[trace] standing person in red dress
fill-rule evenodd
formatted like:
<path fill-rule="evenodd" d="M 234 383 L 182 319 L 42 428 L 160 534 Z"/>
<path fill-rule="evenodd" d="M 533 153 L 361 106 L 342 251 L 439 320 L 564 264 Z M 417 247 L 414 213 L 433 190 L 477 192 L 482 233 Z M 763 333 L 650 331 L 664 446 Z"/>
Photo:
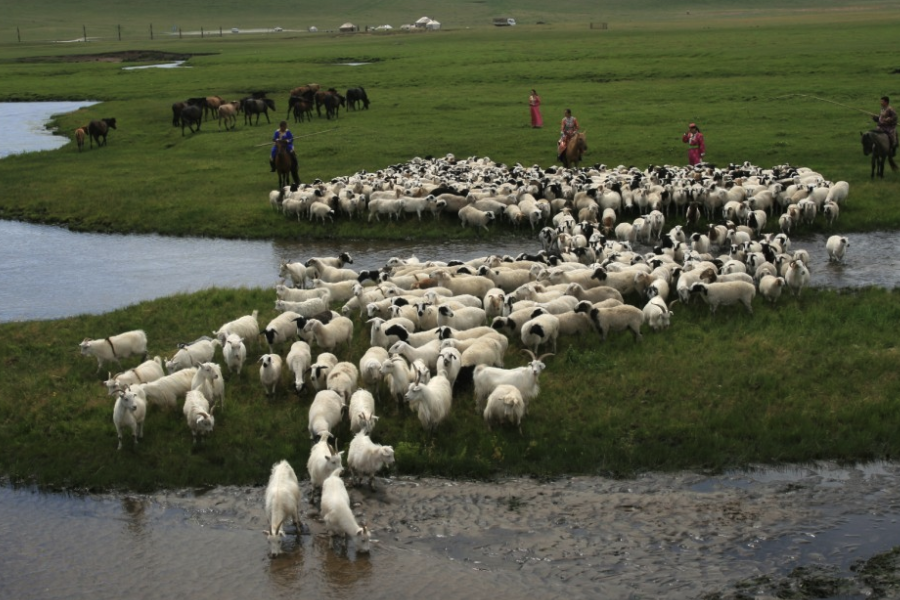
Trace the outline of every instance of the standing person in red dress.
<path fill-rule="evenodd" d="M 683 134 L 682 141 L 689 144 L 689 154 L 688 152 L 689 164 L 692 166 L 699 164 L 705 156 L 705 143 L 703 135 L 695 123 L 690 123 L 688 132 Z"/>
<path fill-rule="evenodd" d="M 541 128 L 543 125 L 543 121 L 540 109 L 541 100 L 536 91 L 532 88 L 529 100 L 531 118 L 531 124 L 532 128 Z"/>

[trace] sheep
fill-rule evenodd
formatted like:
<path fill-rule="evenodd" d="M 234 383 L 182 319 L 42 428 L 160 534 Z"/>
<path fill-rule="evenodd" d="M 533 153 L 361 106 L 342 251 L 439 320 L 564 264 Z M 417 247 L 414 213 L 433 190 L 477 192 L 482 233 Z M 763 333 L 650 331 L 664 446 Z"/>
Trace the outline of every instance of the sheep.
<path fill-rule="evenodd" d="M 476 275 L 453 275 L 446 269 L 438 269 L 431 275 L 437 281 L 441 287 L 451 290 L 450 295 L 462 295 L 466 294 L 478 297 L 483 298 L 488 291 L 496 286 L 490 278 Z"/>
<path fill-rule="evenodd" d="M 380 386 L 382 379 L 381 366 L 389 357 L 388 351 L 384 347 L 372 345 L 360 359 L 359 364 L 359 369 L 362 385 L 368 389 L 374 391 L 376 396 L 379 396 Z"/>
<path fill-rule="evenodd" d="M 324 522 L 328 530 L 335 536 L 341 536 L 345 541 L 352 536 L 357 553 L 368 553 L 370 549 L 370 533 L 365 525 L 359 526 L 351 510 L 349 496 L 343 481 L 340 477 L 342 469 L 336 469 L 330 476 L 325 479 L 322 486 L 321 513 Z"/>
<path fill-rule="evenodd" d="M 577 313 L 573 311 L 556 315 L 559 322 L 559 326 L 558 335 L 563 336 L 579 336 L 592 329 L 593 325 L 588 314 L 584 313 Z"/>
<path fill-rule="evenodd" d="M 213 431 L 215 420 L 208 400 L 200 390 L 191 390 L 187 392 L 183 410 L 188 425 L 191 431 L 194 444 Z"/>
<path fill-rule="evenodd" d="M 222 351 L 225 363 L 230 372 L 240 375 L 247 356 L 247 351 L 243 339 L 237 334 L 233 333 L 229 333 L 222 347 Z"/>
<path fill-rule="evenodd" d="M 220 403 L 224 409 L 224 380 L 220 366 L 212 361 L 199 364 L 191 382 L 191 389 L 200 390 L 208 400 L 211 400 L 214 405 Z"/>
<path fill-rule="evenodd" d="M 415 347 L 404 341 L 399 341 L 392 345 L 388 352 L 390 356 L 397 355 L 402 356 L 411 363 L 418 359 L 422 360 L 430 372 L 436 371 L 437 361 L 441 348 L 441 340 L 436 337 L 432 341 L 417 347 Z"/>
<path fill-rule="evenodd" d="M 279 354 L 264 354 L 258 360 L 261 365 L 259 371 L 260 380 L 265 390 L 266 396 L 275 397 L 281 377 L 283 362 Z"/>
<path fill-rule="evenodd" d="M 354 260 L 350 254 L 346 252 L 341 252 L 337 257 L 313 257 L 309 259 L 306 264 L 308 266 L 313 263 L 337 268 L 342 268 L 347 264 L 353 264 Z"/>
<path fill-rule="evenodd" d="M 447 377 L 440 375 L 435 375 L 427 384 L 417 381 L 410 384 L 405 397 L 409 404 L 411 409 L 416 411 L 421 424 L 429 433 L 433 433 L 436 426 L 449 416 L 452 403 L 452 388 Z"/>
<path fill-rule="evenodd" d="M 300 315 L 292 311 L 285 311 L 270 321 L 265 328 L 260 334 L 265 336 L 269 349 L 269 353 L 274 353 L 274 345 L 282 343 L 290 339 L 296 338 L 298 331 L 296 320 Z"/>
<path fill-rule="evenodd" d="M 482 404 L 486 399 L 499 385 L 508 384 L 517 388 L 521 393 L 526 413 L 528 403 L 539 395 L 540 390 L 539 381 L 540 373 L 547 367 L 542 359 L 553 354 L 545 354 L 537 357 L 529 350 L 524 350 L 532 359 L 527 365 L 512 369 L 507 369 L 481 364 L 476 367 L 473 374 L 474 392 L 476 410 L 482 410 Z"/>
<path fill-rule="evenodd" d="M 323 352 L 318 355 L 315 363 L 310 366 L 310 380 L 314 388 L 319 391 L 327 388 L 327 378 L 329 373 L 340 360 L 333 353 Z"/>
<path fill-rule="evenodd" d="M 681 272 L 676 283 L 676 291 L 679 299 L 682 304 L 686 304 L 690 299 L 690 289 L 693 284 L 701 281 L 706 282 L 714 282 L 717 278 L 716 269 L 709 267 L 702 267 L 700 268 L 694 268 L 690 270 L 685 270 Z"/>
<path fill-rule="evenodd" d="M 331 433 L 331 429 L 341 422 L 342 412 L 345 405 L 343 396 L 337 392 L 325 389 L 318 392 L 314 398 L 309 410 L 309 416 L 308 427 L 311 440 L 321 437 L 323 433 Z"/>
<path fill-rule="evenodd" d="M 831 186 L 825 199 L 825 202 L 833 202 L 839 205 L 844 202 L 849 194 L 849 183 L 845 181 L 838 181 Z"/>
<path fill-rule="evenodd" d="M 427 343 L 439 336 L 437 328 L 428 329 L 423 331 L 412 332 L 401 324 L 394 324 L 389 327 L 383 328 L 384 334 L 389 337 L 392 336 L 398 339 L 406 342 L 412 346 L 417 347 Z"/>
<path fill-rule="evenodd" d="M 476 227 L 482 227 L 485 231 L 489 231 L 487 224 L 495 220 L 495 216 L 493 212 L 487 211 L 483 211 L 471 205 L 466 205 L 457 212 L 462 226 L 465 227 L 470 224 Z"/>
<path fill-rule="evenodd" d="M 147 402 L 168 408 L 174 407 L 179 396 L 186 394 L 191 388 L 191 384 L 197 369 L 192 367 L 182 370 L 147 383 L 132 385 L 131 389 L 137 389 Z"/>
<path fill-rule="evenodd" d="M 534 306 L 530 306 L 515 311 L 504 317 L 495 317 L 491 323 L 491 328 L 497 331 L 504 333 L 508 336 L 521 336 L 522 332 L 522 327 L 525 323 L 542 314 L 549 314 L 545 309 Z"/>
<path fill-rule="evenodd" d="M 290 350 L 285 360 L 288 368 L 294 375 L 294 382 L 293 386 L 296 393 L 300 394 L 304 388 L 306 374 L 310 369 L 312 361 L 311 350 L 308 344 L 303 341 L 296 341 L 292 345 Z"/>
<path fill-rule="evenodd" d="M 351 362 L 338 362 L 329 372 L 326 378 L 326 389 L 336 392 L 341 395 L 345 403 L 348 402 L 353 393 L 356 391 L 358 384 L 359 372 L 355 364 Z"/>
<path fill-rule="evenodd" d="M 276 311 L 283 312 L 289 311 L 304 317 L 309 318 L 315 315 L 329 310 L 328 301 L 322 298 L 311 298 L 303 301 L 292 301 L 277 299 L 274 306 Z"/>
<path fill-rule="evenodd" d="M 744 305 L 748 312 L 752 315 L 752 301 L 757 291 L 753 284 L 742 281 L 729 281 L 731 282 L 697 283 L 693 284 L 690 290 L 692 294 L 700 294 L 710 307 L 711 314 L 715 314 L 716 310 L 719 306 L 735 304 L 739 302 Z"/>
<path fill-rule="evenodd" d="M 551 343 L 554 354 L 557 349 L 557 340 L 559 332 L 559 318 L 553 314 L 541 314 L 524 323 L 521 330 L 521 339 L 523 346 L 531 348 L 536 355 L 541 344 Z"/>
<path fill-rule="evenodd" d="M 663 298 L 659 296 L 652 296 L 642 309 L 643 321 L 654 331 L 659 331 L 669 327 L 672 314 Z"/>
<path fill-rule="evenodd" d="M 118 393 L 113 411 L 113 421 L 116 429 L 118 440 L 118 450 L 122 449 L 123 430 L 127 427 L 131 429 L 135 447 L 143 437 L 143 428 L 147 407 L 145 398 L 131 390 L 126 388 Z"/>
<path fill-rule="evenodd" d="M 763 275 L 759 280 L 759 292 L 762 297 L 774 304 L 780 296 L 785 285 L 785 278 L 772 275 Z"/>
<path fill-rule="evenodd" d="M 332 351 L 341 343 L 345 344 L 347 349 L 349 350 L 353 335 L 353 321 L 346 317 L 340 316 L 331 320 L 328 324 L 324 324 L 316 320 L 310 320 L 304 327 L 304 331 L 313 335 L 316 345 L 320 348 L 327 351 Z"/>
<path fill-rule="evenodd" d="M 849 247 L 849 242 L 847 238 L 842 236 L 834 235 L 829 237 L 826 243 L 826 248 L 830 262 L 842 262 L 847 247 Z"/>
<path fill-rule="evenodd" d="M 592 307 L 587 311 L 590 316 L 596 330 L 599 334 L 602 342 L 605 342 L 609 332 L 630 330 L 636 343 L 642 341 L 641 328 L 643 321 L 643 313 L 641 309 L 630 305 L 622 305 L 609 308 L 600 308 Z M 583 304 L 575 310 L 584 310 Z"/>
<path fill-rule="evenodd" d="M 279 277 L 286 279 L 286 278 L 290 278 L 295 288 L 305 288 L 308 275 L 306 265 L 300 262 L 293 262 L 281 261 L 279 269 Z"/>
<path fill-rule="evenodd" d="M 329 283 L 338 283 L 348 281 L 356 282 L 359 274 L 353 270 L 348 268 L 340 268 L 328 265 L 322 259 L 316 258 L 312 258 L 307 261 L 306 265 L 308 269 L 312 269 L 314 279 Z"/>
<path fill-rule="evenodd" d="M 454 310 L 445 304 L 438 307 L 438 313 L 437 322 L 439 326 L 448 326 L 460 330 L 467 330 L 482 325 L 486 319 L 486 313 L 484 309 L 475 307 L 464 307 Z"/>
<path fill-rule="evenodd" d="M 311 497 L 320 496 L 323 482 L 334 471 L 341 468 L 343 451 L 337 451 L 335 445 L 328 443 L 332 436 L 327 432 L 323 432 L 317 443 L 311 446 L 310 453 L 307 463 L 307 470 L 312 488 Z"/>
<path fill-rule="evenodd" d="M 809 271 L 803 260 L 796 259 L 790 262 L 784 275 L 785 281 L 792 294 L 799 297 L 803 288 L 809 284 L 810 276 Z"/>
<path fill-rule="evenodd" d="M 370 435 L 379 418 L 374 414 L 375 410 L 375 400 L 372 394 L 368 391 L 364 389 L 357 389 L 350 398 L 348 411 L 350 418 L 350 429 L 352 433 L 362 432 Z"/>
<path fill-rule="evenodd" d="M 388 377 L 388 381 L 391 394 L 396 398 L 398 406 L 403 399 L 405 394 L 408 390 L 410 383 L 413 379 L 414 374 L 406 359 L 399 355 L 394 355 L 382 363 L 381 370 L 382 375 Z"/>
<path fill-rule="evenodd" d="M 354 296 L 353 292 L 354 286 L 358 282 L 355 280 L 340 281 L 335 283 L 324 281 L 320 279 L 313 279 L 313 289 L 319 289 L 326 290 L 330 293 L 331 302 L 346 302 Z"/>
<path fill-rule="evenodd" d="M 453 347 L 442 347 L 438 357 L 437 368 L 437 374 L 442 375 L 447 378 L 450 383 L 451 387 L 454 385 L 462 365 L 461 360 L 461 354 L 459 350 Z"/>
<path fill-rule="evenodd" d="M 579 300 L 587 300 L 593 304 L 607 299 L 612 298 L 624 303 L 623 295 L 617 289 L 606 286 L 599 286 L 590 288 L 586 288 L 578 283 L 570 283 L 566 288 L 564 293 L 573 296 Z"/>
<path fill-rule="evenodd" d="M 147 338 L 144 330 L 133 330 L 101 339 L 95 339 L 85 338 L 80 344 L 81 354 L 85 356 L 94 356 L 98 362 L 98 374 L 102 370 L 103 362 L 115 362 L 121 367 L 120 359 L 125 358 L 138 354 L 142 354 L 142 362 L 147 360 Z"/>
<path fill-rule="evenodd" d="M 380 222 L 380 215 L 386 215 L 391 219 L 399 220 L 400 215 L 403 211 L 404 205 L 404 198 L 376 198 L 370 200 L 368 204 L 368 222 L 372 223 L 372 218 L 375 217 L 376 221 Z"/>
<path fill-rule="evenodd" d="M 326 218 L 330 219 L 333 223 L 334 210 L 327 204 L 317 201 L 313 201 L 309 207 L 309 220 L 318 219 L 324 224 Z"/>
<path fill-rule="evenodd" d="M 103 384 L 107 389 L 109 395 L 114 395 L 128 385 L 150 382 L 165 376 L 162 360 L 158 355 L 152 359 L 144 362 L 134 368 L 114 375 L 108 372 L 108 378 Z"/>
<path fill-rule="evenodd" d="M 488 397 L 483 414 L 485 422 L 490 430 L 492 422 L 500 423 L 507 422 L 516 426 L 521 434 L 521 423 L 525 410 L 525 404 L 520 390 L 512 384 L 500 384 L 492 391 Z"/>
<path fill-rule="evenodd" d="M 268 526 L 264 531 L 269 545 L 269 557 L 275 557 L 282 553 L 282 544 L 285 534 L 283 527 L 288 518 L 291 518 L 295 527 L 297 537 L 299 541 L 302 528 L 299 513 L 301 494 L 298 480 L 292 467 L 285 459 L 272 466 L 265 494 L 265 510 Z"/>
<path fill-rule="evenodd" d="M 359 431 L 351 441 L 348 452 L 347 462 L 351 475 L 351 480 L 368 476 L 370 489 L 374 490 L 374 476 L 381 468 L 392 465 L 394 461 L 394 451 L 392 447 L 373 443 L 366 431 Z"/>
<path fill-rule="evenodd" d="M 323 288 L 301 289 L 288 287 L 282 284 L 275 285 L 276 298 L 283 300 L 295 302 L 300 302 L 315 298 L 322 298 L 328 305 L 332 301 L 330 289 Z"/>

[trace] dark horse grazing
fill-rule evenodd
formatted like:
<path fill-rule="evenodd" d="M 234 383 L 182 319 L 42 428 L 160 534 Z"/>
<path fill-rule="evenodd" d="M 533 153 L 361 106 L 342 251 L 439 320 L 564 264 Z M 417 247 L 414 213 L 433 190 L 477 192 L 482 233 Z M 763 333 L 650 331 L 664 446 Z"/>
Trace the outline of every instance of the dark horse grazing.
<path fill-rule="evenodd" d="M 264 114 L 267 118 L 267 122 L 271 123 L 268 113 L 269 110 L 275 111 L 275 104 L 274 100 L 267 98 L 248 98 L 241 100 L 245 118 L 245 124 L 253 122 L 252 116 L 256 114 L 256 124 L 258 124 L 260 114 Z"/>
<path fill-rule="evenodd" d="M 203 120 L 203 108 L 198 105 L 189 105 L 182 110 L 180 116 L 180 121 L 183 137 L 185 134 L 185 127 L 187 126 L 192 133 L 199 131 Z M 196 125 L 196 130 L 194 129 L 194 125 Z"/>
<path fill-rule="evenodd" d="M 347 110 L 358 110 L 360 102 L 362 104 L 364 109 L 368 109 L 370 103 L 366 92 L 363 87 L 358 87 L 354 88 L 349 88 L 346 93 Z"/>
<path fill-rule="evenodd" d="M 884 175 L 884 170 L 885 160 L 888 160 L 893 171 L 898 171 L 898 166 L 890 154 L 890 141 L 887 134 L 876 130 L 861 133 L 861 138 L 864 155 L 871 155 L 871 178 L 874 179 L 876 172 L 881 179 Z"/>
<path fill-rule="evenodd" d="M 109 128 L 116 129 L 116 118 L 105 118 L 98 120 L 93 120 L 89 123 L 88 132 L 90 139 L 90 146 L 92 149 L 94 140 L 96 140 L 99 146 L 106 145 L 108 132 Z"/>
<path fill-rule="evenodd" d="M 290 177 L 292 173 L 292 158 L 288 148 L 287 140 L 280 139 L 276 141 L 276 153 L 274 163 L 278 176 L 278 189 L 283 190 L 283 188 L 290 184 Z"/>
<path fill-rule="evenodd" d="M 575 167 L 582 159 L 583 154 L 588 150 L 584 132 L 576 134 L 570 139 L 562 156 L 562 160 L 564 167 Z"/>

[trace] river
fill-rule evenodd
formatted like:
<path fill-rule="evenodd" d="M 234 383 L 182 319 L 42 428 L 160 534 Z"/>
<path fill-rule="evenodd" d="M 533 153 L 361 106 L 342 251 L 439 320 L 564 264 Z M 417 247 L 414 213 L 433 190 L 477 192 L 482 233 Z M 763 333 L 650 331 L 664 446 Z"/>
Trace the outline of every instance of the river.
<path fill-rule="evenodd" d="M 0 484 L 0 598 L 99 600 L 166 595 L 195 599 L 265 597 L 405 598 L 426 595 L 436 598 L 693 598 L 712 593 L 734 594 L 736 583 L 763 576 L 782 581 L 796 566 L 823 566 L 838 576 L 850 576 L 852 563 L 892 548 L 900 539 L 900 466 L 894 462 L 852 466 L 812 465 L 733 472 L 714 478 L 692 473 L 651 474 L 620 481 L 595 477 L 477 482 L 391 477 L 377 479 L 375 491 L 352 489 L 351 494 L 377 538 L 369 557 L 332 544 L 304 498 L 302 535 L 277 560 L 266 557 L 262 487 L 162 491 L 152 495 L 48 493 Z M 0 321 L 59 318 L 84 313 L 99 313 L 155 297 L 213 286 L 271 286 L 276 282 L 279 262 L 348 251 L 356 257 L 355 268 L 375 268 L 392 256 L 448 259 L 537 250 L 537 241 L 375 246 L 365 243 L 297 244 L 71 233 L 65 229 L 0 221 Z M 845 264 L 827 264 L 822 236 L 794 241 L 811 253 L 814 286 L 898 286 L 895 232 L 853 235 Z M 776 591 L 760 582 L 741 592 L 751 597 L 773 597 Z M 859 585 L 848 597 L 865 597 L 865 589 Z M 208 257 L 198 272 L 196 255 Z"/>

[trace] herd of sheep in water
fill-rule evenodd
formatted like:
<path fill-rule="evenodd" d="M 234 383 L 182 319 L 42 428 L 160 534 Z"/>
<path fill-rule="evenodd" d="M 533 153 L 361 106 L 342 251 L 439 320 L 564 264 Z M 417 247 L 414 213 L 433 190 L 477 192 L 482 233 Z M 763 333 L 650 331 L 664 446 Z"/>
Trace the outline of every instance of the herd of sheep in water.
<path fill-rule="evenodd" d="M 832 227 L 850 190 L 846 182 L 831 182 L 812 170 L 784 165 L 765 170 L 746 163 L 725 169 L 704 165 L 685 167 L 544 169 L 499 165 L 486 158 L 456 159 L 450 155 L 439 159 L 418 159 L 378 171 L 274 190 L 269 197 L 271 205 L 290 217 L 313 219 L 436 219 L 486 229 L 499 222 L 532 229 L 543 247 L 538 253 L 439 261 L 393 258 L 379 270 L 354 271 L 349 254 L 283 263 L 275 293 L 275 317 L 260 328 L 257 311 L 221 325 L 212 334 L 180 347 L 171 359 L 147 359 L 147 336 L 139 330 L 81 342 L 81 353 L 97 358 L 99 372 L 104 364 L 140 354 L 144 362 L 105 381 L 115 400 L 113 416 L 121 450 L 123 433 L 130 428 L 135 445 L 142 436 L 148 404 L 173 407 L 183 398 L 183 412 L 195 443 L 214 430 L 214 408 L 225 403 L 224 374 L 215 358 L 218 347 L 228 373 L 240 374 L 248 357 L 248 347 L 264 339 L 269 351 L 258 358 L 260 380 L 267 396 L 275 396 L 288 378 L 295 393 L 315 389 L 307 426 L 313 443 L 307 463 L 312 505 L 318 500 L 320 518 L 330 533 L 353 541 L 357 552 L 369 552 L 370 532 L 354 515 L 342 475 L 344 451 L 335 446 L 334 430 L 347 416 L 353 436 L 345 461 L 352 479 L 366 479 L 373 487 L 375 474 L 395 461 L 393 447 L 371 441 L 382 394 L 408 407 L 431 432 L 449 415 L 455 390 L 472 383 L 477 411 L 488 424 L 508 424 L 519 431 L 530 400 L 537 397 L 545 352 L 556 353 L 559 336 L 630 331 L 637 343 L 645 326 L 657 332 L 671 325 L 671 304 L 700 296 L 714 314 L 720 306 L 742 304 L 750 314 L 756 294 L 775 304 L 785 287 L 798 297 L 810 281 L 808 252 L 792 249 L 789 234 L 822 218 Z M 300 483 L 291 465 L 285 460 L 273 465 L 265 495 L 270 556 L 280 554 L 289 518 L 300 535 Z M 369 326 L 370 347 L 356 362 L 349 355 L 357 323 Z M 516 338 L 531 360 L 524 366 L 507 370 L 503 360 Z M 836 234 L 826 244 L 829 260 L 841 261 L 849 242 Z M 666 229 L 665 222 L 674 215 L 681 223 Z"/>

